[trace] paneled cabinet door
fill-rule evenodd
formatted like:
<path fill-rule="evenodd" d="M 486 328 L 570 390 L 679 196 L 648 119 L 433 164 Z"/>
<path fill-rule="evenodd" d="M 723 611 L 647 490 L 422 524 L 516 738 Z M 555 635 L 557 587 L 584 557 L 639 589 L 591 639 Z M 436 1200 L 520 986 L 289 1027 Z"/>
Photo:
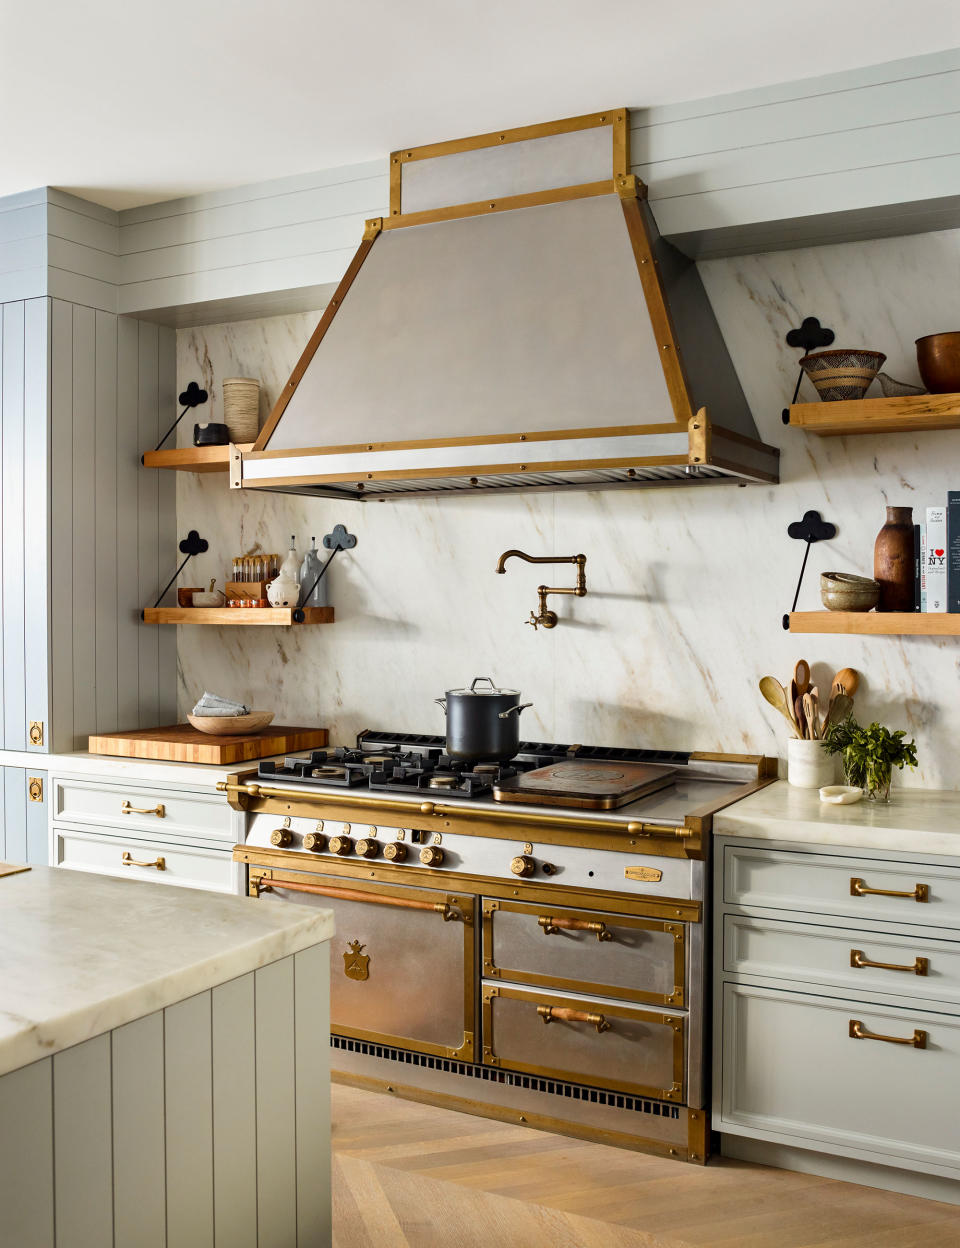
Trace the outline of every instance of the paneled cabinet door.
<path fill-rule="evenodd" d="M 41 865 L 47 864 L 49 859 L 47 822 L 48 800 L 48 779 L 46 771 L 8 767 L 0 769 L 0 860 Z"/>

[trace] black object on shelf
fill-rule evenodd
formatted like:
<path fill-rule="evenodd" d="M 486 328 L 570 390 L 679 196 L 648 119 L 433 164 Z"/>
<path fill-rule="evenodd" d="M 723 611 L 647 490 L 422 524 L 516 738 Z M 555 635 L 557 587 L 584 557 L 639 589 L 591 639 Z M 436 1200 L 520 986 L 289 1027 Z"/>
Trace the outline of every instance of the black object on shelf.
<path fill-rule="evenodd" d="M 183 405 L 183 409 L 174 423 L 168 430 L 154 449 L 159 452 L 165 441 L 169 438 L 188 411 L 207 402 L 208 394 L 206 390 L 199 387 L 197 383 L 192 381 L 188 385 L 185 391 L 178 396 L 179 402 Z M 143 456 L 140 461 L 143 463 Z"/>
<path fill-rule="evenodd" d="M 837 532 L 836 526 L 830 522 L 824 521 L 819 512 L 811 510 L 804 513 L 800 521 L 792 522 L 787 529 L 788 536 L 797 540 L 803 540 L 807 542 L 791 611 L 792 613 L 796 608 L 811 545 L 816 542 L 833 538 Z M 785 631 L 789 630 L 789 612 L 782 616 L 782 626 Z"/>
<path fill-rule="evenodd" d="M 204 424 L 195 424 L 194 429 L 193 442 L 195 447 L 216 446 L 227 445 L 230 440 L 228 426 L 223 423 L 212 422 Z"/>
<path fill-rule="evenodd" d="M 354 548 L 357 544 L 357 539 L 355 535 L 349 534 L 345 526 L 338 524 L 333 530 L 322 539 L 323 546 L 331 552 L 312 585 L 307 593 L 301 591 L 297 606 L 292 613 L 292 618 L 295 623 L 304 623 L 305 613 L 301 603 L 309 601 L 334 558 L 339 551 Z"/>
<path fill-rule="evenodd" d="M 179 543 L 179 550 L 185 557 L 154 603 L 154 607 L 159 607 L 163 598 L 191 557 L 208 550 L 208 542 L 200 536 L 196 530 L 190 530 L 186 538 Z M 140 618 L 143 619 L 143 611 Z"/>
<path fill-rule="evenodd" d="M 835 332 L 831 329 L 823 327 L 817 317 L 806 317 L 800 326 L 789 331 L 784 339 L 789 346 L 803 349 L 804 356 L 814 349 L 828 347 L 835 341 Z M 791 405 L 796 403 L 804 373 L 801 367 L 791 401 Z M 783 408 L 782 413 L 782 421 L 785 425 L 789 424 L 789 408 Z"/>

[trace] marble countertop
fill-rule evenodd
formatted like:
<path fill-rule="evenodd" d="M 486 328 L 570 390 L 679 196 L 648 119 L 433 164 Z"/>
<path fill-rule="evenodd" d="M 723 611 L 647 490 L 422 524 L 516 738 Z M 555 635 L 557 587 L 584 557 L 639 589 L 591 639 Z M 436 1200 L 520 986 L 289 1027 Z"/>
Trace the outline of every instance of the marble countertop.
<path fill-rule="evenodd" d="M 890 804 L 863 801 L 846 806 L 821 803 L 816 789 L 801 789 L 779 780 L 716 814 L 714 821 L 714 834 L 777 841 L 788 841 L 835 846 L 960 856 L 960 791 L 894 788 Z"/>
<path fill-rule="evenodd" d="M 28 871 L 0 878 L 0 1071 L 1 1075 L 332 937 L 335 924 L 331 910 L 265 900 L 256 900 L 55 868 L 35 867 Z"/>

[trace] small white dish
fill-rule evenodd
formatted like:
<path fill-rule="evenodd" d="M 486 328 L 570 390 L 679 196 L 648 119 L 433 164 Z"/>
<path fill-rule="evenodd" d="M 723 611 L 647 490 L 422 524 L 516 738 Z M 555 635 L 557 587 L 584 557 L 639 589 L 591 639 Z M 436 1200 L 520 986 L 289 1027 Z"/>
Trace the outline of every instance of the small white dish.
<path fill-rule="evenodd" d="M 844 785 L 832 785 L 819 788 L 819 797 L 821 802 L 832 804 L 853 804 L 860 801 L 863 796 L 863 790 L 857 787 Z"/>

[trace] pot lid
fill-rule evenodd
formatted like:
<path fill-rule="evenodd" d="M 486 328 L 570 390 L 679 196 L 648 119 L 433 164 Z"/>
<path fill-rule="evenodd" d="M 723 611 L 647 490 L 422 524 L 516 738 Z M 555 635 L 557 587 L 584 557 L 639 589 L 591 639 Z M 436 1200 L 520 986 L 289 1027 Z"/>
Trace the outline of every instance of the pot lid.
<path fill-rule="evenodd" d="M 446 690 L 446 696 L 463 695 L 515 696 L 520 697 L 519 690 L 497 688 L 491 678 L 484 676 L 479 676 L 474 679 L 469 688 Z M 479 682 L 487 682 L 487 687 L 478 688 Z"/>

